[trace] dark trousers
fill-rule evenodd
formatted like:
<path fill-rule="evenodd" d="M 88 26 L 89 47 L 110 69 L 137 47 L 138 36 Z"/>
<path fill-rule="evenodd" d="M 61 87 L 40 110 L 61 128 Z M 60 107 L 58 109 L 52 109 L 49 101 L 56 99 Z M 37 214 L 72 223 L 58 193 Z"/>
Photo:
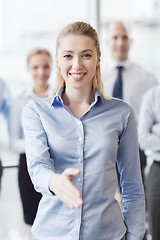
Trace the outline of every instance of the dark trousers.
<path fill-rule="evenodd" d="M 0 159 L 0 191 L 1 189 L 1 182 L 3 171 L 3 169 L 2 164 Z"/>
<path fill-rule="evenodd" d="M 38 207 L 38 205 L 42 195 L 35 190 L 28 173 L 26 159 L 26 155 L 24 154 L 20 154 L 20 158 L 18 172 L 18 181 L 20 193 L 23 209 L 24 219 L 26 224 L 33 225 L 34 219 L 35 219 Z"/>
<path fill-rule="evenodd" d="M 153 162 L 153 163 L 151 166 L 148 178 L 147 193 L 147 203 L 149 222 L 149 226 L 152 237 L 152 240 L 160 240 L 160 162 Z"/>
<path fill-rule="evenodd" d="M 146 160 L 146 156 L 143 150 L 139 149 L 140 161 L 141 171 L 142 179 L 144 187 L 145 189 L 145 174 Z"/>

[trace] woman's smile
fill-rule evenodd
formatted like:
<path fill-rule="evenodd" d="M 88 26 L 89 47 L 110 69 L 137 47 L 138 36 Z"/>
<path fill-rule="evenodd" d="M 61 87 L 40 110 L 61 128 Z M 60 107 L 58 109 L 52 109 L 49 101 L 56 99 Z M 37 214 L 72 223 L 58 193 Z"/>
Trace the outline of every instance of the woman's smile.
<path fill-rule="evenodd" d="M 86 73 L 69 73 L 75 81 L 80 81 L 81 80 L 85 77 Z"/>

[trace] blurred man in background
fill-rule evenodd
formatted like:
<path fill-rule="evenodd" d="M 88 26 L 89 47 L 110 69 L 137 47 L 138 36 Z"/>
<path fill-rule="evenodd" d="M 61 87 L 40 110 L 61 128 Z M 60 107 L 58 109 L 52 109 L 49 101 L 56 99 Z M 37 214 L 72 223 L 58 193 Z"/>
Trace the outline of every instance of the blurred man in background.
<path fill-rule="evenodd" d="M 154 75 L 129 59 L 129 51 L 132 43 L 132 39 L 130 38 L 130 34 L 129 30 L 125 24 L 121 22 L 116 22 L 110 24 L 108 28 L 107 40 L 107 44 L 109 48 L 111 54 L 111 58 L 109 64 L 104 68 L 103 74 L 104 92 L 106 96 L 111 96 L 122 99 L 131 105 L 134 110 L 136 119 L 138 124 L 138 119 L 141 101 L 144 94 L 152 87 L 156 85 L 158 81 Z M 146 164 L 146 158 L 144 153 L 141 149 L 140 151 L 141 169 L 143 182 L 144 184 L 144 171 Z"/>
<path fill-rule="evenodd" d="M 113 22 L 108 27 L 107 42 L 111 55 L 110 61 L 108 65 L 104 69 L 102 78 L 104 85 L 104 92 L 106 96 L 114 97 L 119 98 L 124 100 L 131 105 L 134 110 L 137 123 L 138 125 L 138 122 L 140 107 L 143 95 L 152 87 L 158 84 L 158 81 L 154 75 L 129 59 L 129 53 L 132 42 L 132 40 L 130 36 L 130 32 L 128 28 L 124 23 L 120 22 Z M 143 183 L 145 188 L 145 177 L 146 157 L 144 151 L 139 148 L 142 178 Z M 117 193 L 116 197 L 118 201 L 121 201 L 121 194 Z M 117 170 L 119 185 L 120 187 L 120 176 Z M 144 240 L 147 238 L 145 234 Z"/>

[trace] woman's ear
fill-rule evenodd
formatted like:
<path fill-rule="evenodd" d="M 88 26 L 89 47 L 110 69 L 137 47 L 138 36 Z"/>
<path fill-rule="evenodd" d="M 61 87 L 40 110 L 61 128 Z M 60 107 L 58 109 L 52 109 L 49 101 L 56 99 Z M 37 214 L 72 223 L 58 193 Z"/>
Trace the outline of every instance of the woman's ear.
<path fill-rule="evenodd" d="M 96 66 L 99 66 L 100 62 L 100 58 L 98 58 Z"/>

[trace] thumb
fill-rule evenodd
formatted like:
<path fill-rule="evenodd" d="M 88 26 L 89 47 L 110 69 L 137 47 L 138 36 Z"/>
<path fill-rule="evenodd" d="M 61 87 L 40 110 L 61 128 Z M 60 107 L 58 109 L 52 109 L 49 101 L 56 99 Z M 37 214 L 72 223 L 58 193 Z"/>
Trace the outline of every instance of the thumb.
<path fill-rule="evenodd" d="M 66 169 L 65 169 L 63 173 L 68 176 L 75 176 L 79 174 L 80 172 L 80 170 L 75 168 L 68 168 Z"/>

